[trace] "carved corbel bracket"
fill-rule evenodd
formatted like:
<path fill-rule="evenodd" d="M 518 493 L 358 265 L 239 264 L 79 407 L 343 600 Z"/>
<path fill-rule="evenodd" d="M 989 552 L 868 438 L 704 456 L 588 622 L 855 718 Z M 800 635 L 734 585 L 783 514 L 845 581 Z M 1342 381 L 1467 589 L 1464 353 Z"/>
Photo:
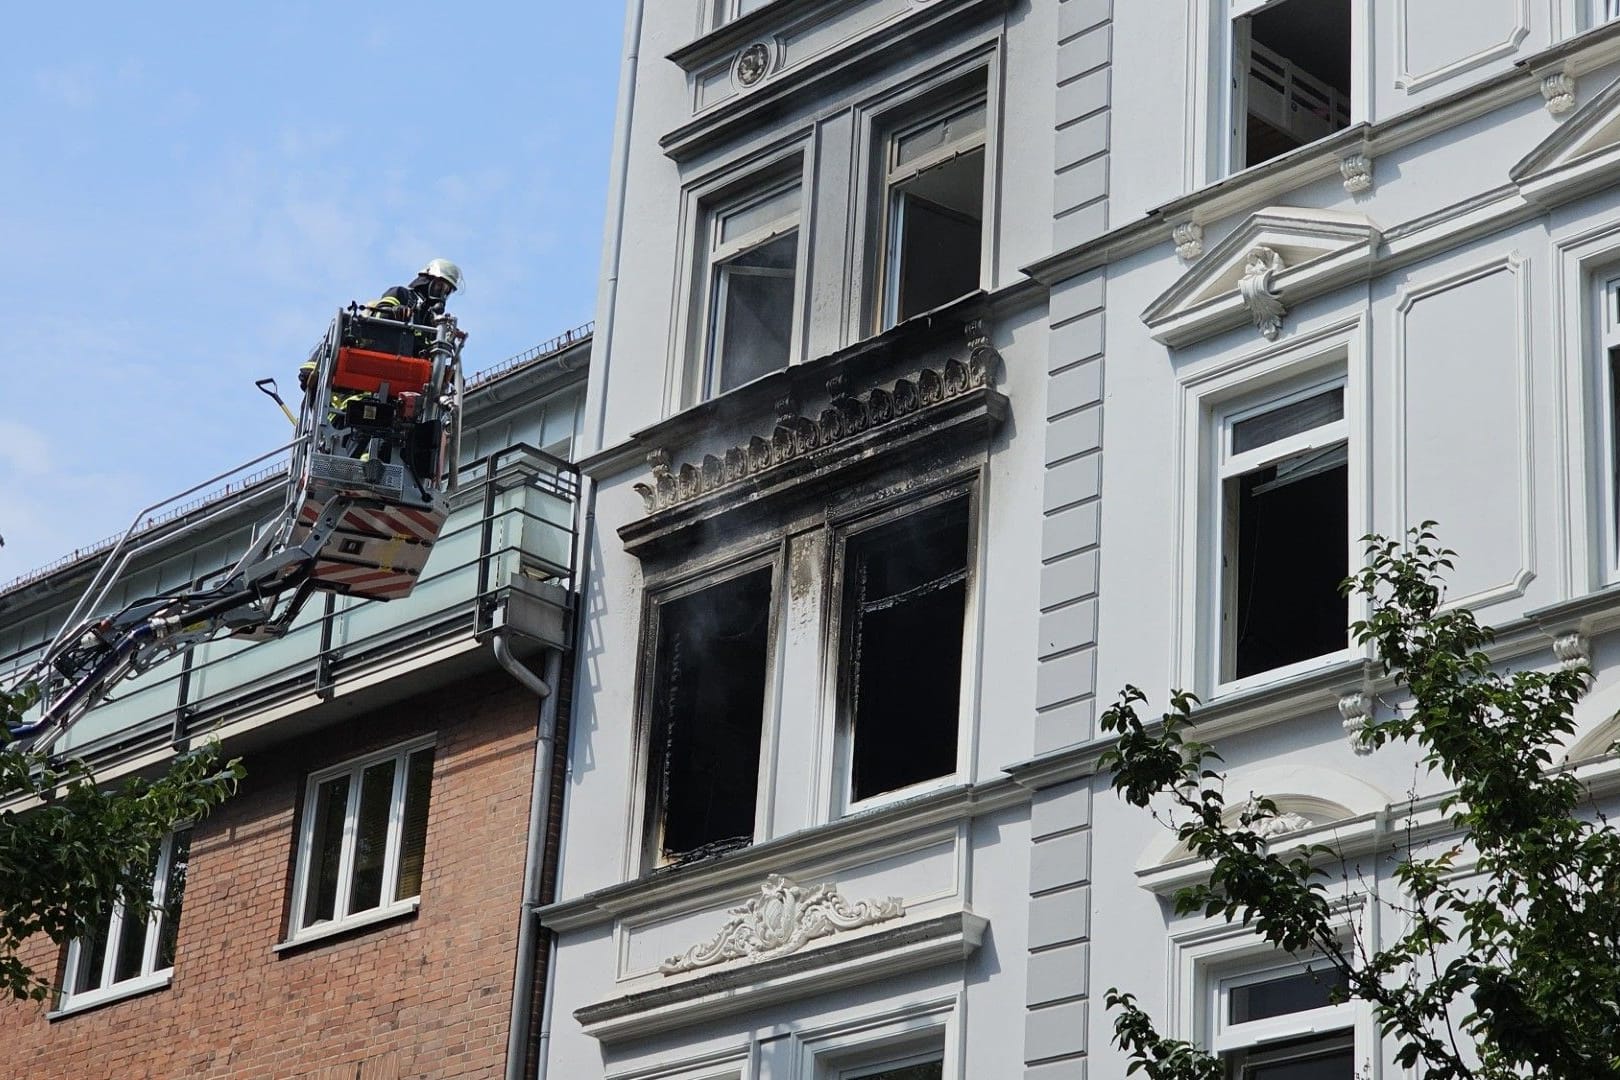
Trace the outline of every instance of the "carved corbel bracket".
<path fill-rule="evenodd" d="M 1202 225 L 1194 221 L 1185 221 L 1172 228 L 1172 238 L 1177 256 L 1184 261 L 1190 262 L 1198 258 L 1203 252 L 1204 231 Z"/>
<path fill-rule="evenodd" d="M 1541 79 L 1540 89 L 1547 111 L 1554 116 L 1560 116 L 1568 113 L 1574 109 L 1576 104 L 1576 81 L 1574 76 L 1565 69 L 1544 74 Z"/>
<path fill-rule="evenodd" d="M 1590 640 L 1587 635 L 1579 631 L 1571 631 L 1555 635 L 1553 643 L 1553 651 L 1563 671 L 1573 672 L 1580 670 L 1584 671 L 1583 681 L 1585 690 L 1589 691 L 1593 684 L 1593 676 L 1591 670 L 1591 659 Z"/>
<path fill-rule="evenodd" d="M 1371 157 L 1361 152 L 1357 152 L 1348 155 L 1341 160 L 1340 167 L 1344 190 L 1351 195 L 1363 194 L 1373 188 L 1373 162 Z"/>
<path fill-rule="evenodd" d="M 1269 341 L 1277 340 L 1286 309 L 1273 285 L 1275 275 L 1285 269 L 1286 265 L 1280 253 L 1270 247 L 1259 245 L 1250 250 L 1245 259 L 1242 275 L 1238 283 L 1240 295 L 1262 337 Z"/>
<path fill-rule="evenodd" d="M 1363 690 L 1355 690 L 1343 694 L 1339 697 L 1337 706 L 1342 718 L 1343 730 L 1354 752 L 1359 755 L 1371 753 L 1372 747 L 1366 736 L 1366 729 L 1372 718 L 1372 696 Z"/>

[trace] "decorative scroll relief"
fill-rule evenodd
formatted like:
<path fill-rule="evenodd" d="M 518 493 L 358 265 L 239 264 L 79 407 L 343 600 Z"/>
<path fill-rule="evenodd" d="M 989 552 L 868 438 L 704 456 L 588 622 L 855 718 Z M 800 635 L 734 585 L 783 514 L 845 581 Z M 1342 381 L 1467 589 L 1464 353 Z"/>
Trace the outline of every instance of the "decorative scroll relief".
<path fill-rule="evenodd" d="M 1184 261 L 1193 261 L 1203 254 L 1204 230 L 1202 225 L 1194 221 L 1187 221 L 1175 226 L 1171 232 L 1177 256 Z"/>
<path fill-rule="evenodd" d="M 905 904 L 899 897 L 851 902 L 842 897 L 834 884 L 824 883 L 806 889 L 779 875 L 770 875 L 762 886 L 760 895 L 728 912 L 730 917 L 712 940 L 699 944 L 659 964 L 660 973 L 670 976 L 739 959 L 758 962 L 797 952 L 810 941 L 845 931 L 902 917 Z"/>
<path fill-rule="evenodd" d="M 1358 690 L 1343 694 L 1338 700 L 1337 706 L 1342 718 L 1343 730 L 1354 752 L 1359 755 L 1369 754 L 1373 748 L 1366 735 L 1366 729 L 1372 718 L 1372 699 L 1368 693 Z"/>
<path fill-rule="evenodd" d="M 1368 156 L 1359 152 L 1348 155 L 1341 160 L 1340 171 L 1344 190 L 1351 195 L 1361 194 L 1370 190 L 1373 185 L 1372 159 Z"/>
<path fill-rule="evenodd" d="M 814 420 L 798 414 L 798 404 L 790 397 L 777 403 L 778 421 L 769 437 L 754 436 L 745 444 L 727 448 L 722 455 L 706 454 L 700 464 L 684 463 L 675 469 L 667 450 L 655 450 L 647 456 L 652 472 L 651 483 L 633 484 L 649 515 L 763 473 L 811 452 L 992 384 L 1000 357 L 976 322 L 969 324 L 969 360 L 948 359 L 941 370 L 925 368 L 912 378 L 901 378 L 888 388 L 874 388 L 859 396 L 850 395 L 847 379 L 841 376 L 828 380 L 829 403 Z"/>
<path fill-rule="evenodd" d="M 1585 634 L 1575 631 L 1557 635 L 1553 643 L 1553 650 L 1562 670 L 1569 672 L 1584 670 L 1583 682 L 1587 691 L 1591 690 L 1594 681 L 1591 666 L 1590 640 Z"/>
<path fill-rule="evenodd" d="M 1290 833 L 1306 830 L 1314 827 L 1316 823 L 1298 812 L 1280 810 L 1272 815 L 1252 821 L 1246 828 L 1255 835 L 1267 840 Z M 1258 801 L 1251 796 L 1240 813 L 1240 819 L 1258 813 Z"/>
<path fill-rule="evenodd" d="M 1274 276 L 1286 268 L 1283 258 L 1275 249 L 1261 245 L 1251 249 L 1245 260 L 1241 278 L 1238 283 L 1239 292 L 1245 306 L 1249 311 L 1256 327 L 1266 340 L 1273 341 L 1279 336 L 1282 318 L 1286 313 L 1286 309 L 1273 285 Z"/>
<path fill-rule="evenodd" d="M 1566 114 L 1574 109 L 1576 102 L 1576 82 L 1572 75 L 1564 71 L 1559 71 L 1544 76 L 1540 83 L 1540 89 L 1547 111 L 1554 116 Z"/>

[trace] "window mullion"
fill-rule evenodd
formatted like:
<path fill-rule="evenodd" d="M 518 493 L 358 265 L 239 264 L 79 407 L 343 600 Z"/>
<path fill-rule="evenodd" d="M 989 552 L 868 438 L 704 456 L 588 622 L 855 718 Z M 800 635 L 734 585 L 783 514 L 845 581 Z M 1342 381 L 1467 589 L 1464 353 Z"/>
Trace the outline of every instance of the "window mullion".
<path fill-rule="evenodd" d="M 174 834 L 170 833 L 163 841 L 155 868 L 152 889 L 152 907 L 147 916 L 144 946 L 142 952 L 141 976 L 147 975 L 155 970 L 160 936 L 161 922 L 164 916 L 162 908 L 167 899 L 168 868 L 173 854 Z"/>
<path fill-rule="evenodd" d="M 402 838 L 405 795 L 410 753 L 401 753 L 396 762 L 390 806 L 379 906 L 386 907 L 394 902 L 397 889 L 398 873 Z"/>
<path fill-rule="evenodd" d="M 341 843 L 337 891 L 334 903 L 333 921 L 340 921 L 348 916 L 358 821 L 358 812 L 364 766 L 358 766 L 350 772 Z"/>
<path fill-rule="evenodd" d="M 109 920 L 109 927 L 107 945 L 102 963 L 102 970 L 98 988 L 104 990 L 112 986 L 114 982 L 124 923 L 124 905 L 121 899 L 115 904 Z"/>

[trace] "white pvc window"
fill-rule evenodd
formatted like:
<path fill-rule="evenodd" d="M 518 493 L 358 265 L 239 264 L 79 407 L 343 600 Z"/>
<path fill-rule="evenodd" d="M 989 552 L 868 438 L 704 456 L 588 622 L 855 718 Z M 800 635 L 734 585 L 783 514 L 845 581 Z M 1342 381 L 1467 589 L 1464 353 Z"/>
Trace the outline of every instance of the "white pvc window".
<path fill-rule="evenodd" d="M 434 749 L 430 742 L 420 741 L 315 774 L 307 784 L 296 873 L 292 939 L 316 935 L 415 909 L 422 882 Z"/>
<path fill-rule="evenodd" d="M 90 936 L 73 941 L 69 946 L 61 1002 L 62 1010 L 82 1008 L 167 984 L 172 973 L 189 863 L 190 829 L 173 833 L 162 842 L 153 866 L 151 907 L 142 915 L 118 903 Z"/>
<path fill-rule="evenodd" d="M 709 216 L 707 324 L 703 397 L 714 397 L 791 363 L 798 297 L 799 235 L 802 200 L 801 185 L 792 182 L 717 209 Z"/>
<path fill-rule="evenodd" d="M 885 148 L 885 215 L 881 330 L 971 292 L 980 286 L 985 184 L 987 102 L 982 95 L 966 101 L 959 100 L 890 135 Z"/>
<path fill-rule="evenodd" d="M 713 26 L 717 27 L 768 5 L 773 0 L 715 0 Z"/>
<path fill-rule="evenodd" d="M 1231 0 L 1226 11 L 1231 73 L 1228 89 L 1228 172 L 1235 173 L 1349 127 L 1352 110 L 1352 39 L 1351 0 Z"/>
<path fill-rule="evenodd" d="M 1345 417 L 1345 385 L 1342 377 L 1231 411 L 1219 418 L 1217 564 L 1219 568 L 1217 667 L 1220 682 L 1232 683 L 1258 676 L 1276 678 L 1348 649 L 1348 603 L 1338 587 L 1349 572 L 1348 426 Z"/>
<path fill-rule="evenodd" d="M 1592 0 L 1591 15 L 1591 25 L 1595 27 L 1620 16 L 1620 0 Z"/>
<path fill-rule="evenodd" d="M 1607 573 L 1610 580 L 1620 579 L 1620 278 L 1611 278 L 1602 284 L 1600 296 L 1600 342 L 1598 374 L 1601 413 L 1598 418 L 1598 438 L 1604 471 L 1602 496 L 1605 507 L 1605 521 Z"/>
<path fill-rule="evenodd" d="M 1355 1080 L 1355 1007 L 1346 997 L 1346 982 L 1340 973 L 1321 961 L 1314 964 L 1293 964 L 1237 974 L 1215 980 L 1212 985 L 1210 1051 L 1220 1057 L 1230 1080 Z"/>
<path fill-rule="evenodd" d="M 888 1062 L 881 1064 L 844 1070 L 837 1074 L 839 1080 L 943 1080 L 943 1056 L 936 1052 Z"/>

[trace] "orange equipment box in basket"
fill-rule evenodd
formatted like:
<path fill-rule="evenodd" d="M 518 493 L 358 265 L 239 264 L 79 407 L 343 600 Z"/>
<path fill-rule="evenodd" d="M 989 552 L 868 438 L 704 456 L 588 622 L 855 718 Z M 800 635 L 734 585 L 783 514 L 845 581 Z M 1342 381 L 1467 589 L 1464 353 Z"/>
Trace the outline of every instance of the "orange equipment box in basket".
<path fill-rule="evenodd" d="M 376 393 L 384 382 L 388 384 L 391 395 L 421 392 L 431 379 L 433 366 L 430 360 L 343 346 L 338 352 L 338 359 L 332 382 L 333 388 L 360 393 Z"/>

